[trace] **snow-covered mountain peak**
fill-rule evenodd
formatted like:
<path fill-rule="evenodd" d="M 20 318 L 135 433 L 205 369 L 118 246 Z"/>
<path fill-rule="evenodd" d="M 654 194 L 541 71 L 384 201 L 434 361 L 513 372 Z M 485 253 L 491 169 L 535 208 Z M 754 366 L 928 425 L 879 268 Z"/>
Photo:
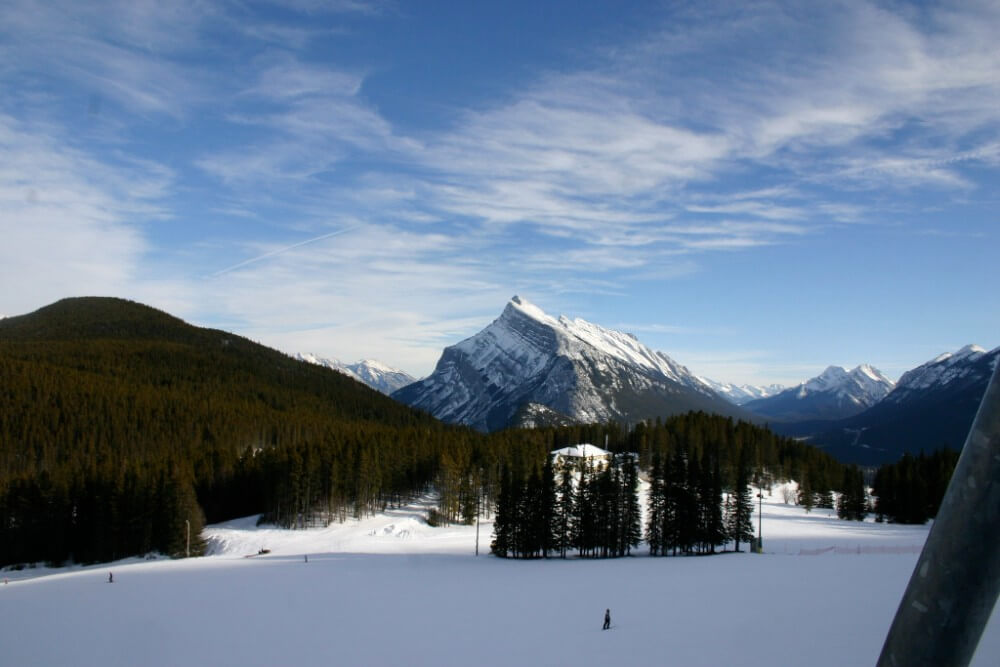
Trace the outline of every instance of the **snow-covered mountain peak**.
<path fill-rule="evenodd" d="M 588 422 L 627 417 L 632 419 L 649 417 L 645 410 L 665 412 L 683 404 L 688 409 L 711 409 L 717 412 L 732 411 L 711 388 L 667 356 L 644 345 L 633 335 L 605 328 L 579 318 L 553 317 L 521 296 L 512 297 L 499 317 L 478 333 L 446 349 L 431 376 L 396 395 L 397 399 L 428 411 L 446 421 L 465 423 L 484 430 L 505 427 L 523 405 L 533 402 L 577 421 Z"/>
<path fill-rule="evenodd" d="M 399 370 L 389 366 L 384 363 L 374 359 L 364 359 L 359 362 L 355 365 L 366 367 L 373 371 L 386 372 L 400 372 Z"/>
<path fill-rule="evenodd" d="M 477 339 L 484 334 L 495 344 L 526 360 L 542 361 L 528 352 L 532 348 L 545 347 L 544 336 L 528 335 L 523 318 L 527 318 L 536 325 L 542 325 L 556 340 L 559 353 L 574 359 L 586 356 L 588 350 L 596 351 L 630 365 L 638 366 L 646 370 L 655 372 L 703 391 L 707 387 L 691 375 L 688 369 L 661 353 L 653 350 L 640 342 L 634 335 L 602 327 L 580 318 L 571 319 L 563 315 L 553 317 L 523 297 L 514 296 L 507 305 L 501 317 L 479 334 L 456 345 L 468 351 L 481 346 Z"/>
<path fill-rule="evenodd" d="M 294 356 L 302 361 L 330 368 L 348 376 L 378 391 L 387 395 L 415 381 L 413 377 L 403 371 L 391 367 L 377 360 L 366 359 L 354 364 L 346 364 L 337 359 L 321 357 L 310 353 L 299 353 Z"/>
<path fill-rule="evenodd" d="M 978 345 L 970 344 L 953 353 L 946 352 L 902 375 L 891 396 L 893 400 L 901 400 L 912 392 L 925 390 L 938 385 L 944 385 L 978 373 L 976 368 L 981 359 L 986 355 L 996 356 L 999 349 L 988 352 Z"/>
<path fill-rule="evenodd" d="M 775 418 L 792 420 L 817 419 L 835 419 L 850 416 L 870 407 L 884 398 L 893 388 L 894 384 L 877 369 L 867 364 L 862 364 L 849 371 L 839 366 L 829 366 L 819 375 L 797 386 L 766 398 L 746 403 L 746 407 L 762 415 Z"/>
<path fill-rule="evenodd" d="M 869 379 L 878 382 L 885 381 L 892 382 L 877 369 L 868 364 L 861 364 L 852 371 L 852 373 L 865 376 Z"/>
<path fill-rule="evenodd" d="M 954 357 L 956 360 L 965 358 L 976 357 L 986 353 L 986 350 L 980 346 L 975 344 L 968 344 L 955 353 Z"/>
<path fill-rule="evenodd" d="M 540 308 L 526 299 L 515 294 L 510 300 L 501 317 L 501 319 L 511 314 L 520 314 L 545 324 L 551 324 L 556 321 Z"/>
<path fill-rule="evenodd" d="M 699 380 L 731 403 L 741 406 L 751 401 L 771 396 L 780 393 L 786 389 L 785 385 L 773 384 L 764 386 L 748 385 L 750 384 L 736 385 L 731 383 L 719 382 L 699 375 Z"/>
<path fill-rule="evenodd" d="M 803 397 L 809 393 L 814 392 L 830 391 L 842 385 L 847 381 L 849 376 L 847 371 L 842 367 L 830 365 L 820 375 L 815 377 L 800 385 L 799 395 Z"/>

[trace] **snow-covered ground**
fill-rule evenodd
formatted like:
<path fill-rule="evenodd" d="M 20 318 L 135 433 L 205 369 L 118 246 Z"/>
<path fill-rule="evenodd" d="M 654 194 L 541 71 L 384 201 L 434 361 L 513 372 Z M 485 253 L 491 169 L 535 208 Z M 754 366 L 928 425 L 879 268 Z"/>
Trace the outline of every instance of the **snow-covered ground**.
<path fill-rule="evenodd" d="M 487 555 L 492 524 L 481 524 L 479 558 L 474 557 L 475 527 L 429 528 L 421 504 L 323 529 L 288 531 L 256 526 L 252 518 L 206 528 L 212 556 L 178 561 L 132 561 L 88 568 L 2 572 L 11 582 L 0 586 L 0 665 L 414 665 L 615 665 L 619 664 L 748 665 L 802 664 L 840 666 L 874 664 L 928 528 L 838 521 L 831 512 L 784 505 L 778 490 L 763 505 L 764 555 L 728 553 L 714 557 L 632 558 L 613 560 L 504 561 Z M 973 663 L 982 666 L 1000 664 L 1000 625 L 994 613 Z M 611 608 L 613 627 L 608 633 L 600 630 L 605 608 Z"/>

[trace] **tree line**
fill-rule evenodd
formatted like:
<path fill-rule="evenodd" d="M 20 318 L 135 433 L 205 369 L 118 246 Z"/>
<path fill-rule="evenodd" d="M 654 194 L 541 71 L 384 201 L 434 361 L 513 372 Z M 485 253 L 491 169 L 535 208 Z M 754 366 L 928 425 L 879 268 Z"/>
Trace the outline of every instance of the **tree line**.
<path fill-rule="evenodd" d="M 936 516 L 960 454 L 950 449 L 942 448 L 927 456 L 922 450 L 917 456 L 907 453 L 896 463 L 883 465 L 876 472 L 873 484 L 873 494 L 876 499 L 874 509 L 876 520 L 908 524 L 921 524 Z"/>

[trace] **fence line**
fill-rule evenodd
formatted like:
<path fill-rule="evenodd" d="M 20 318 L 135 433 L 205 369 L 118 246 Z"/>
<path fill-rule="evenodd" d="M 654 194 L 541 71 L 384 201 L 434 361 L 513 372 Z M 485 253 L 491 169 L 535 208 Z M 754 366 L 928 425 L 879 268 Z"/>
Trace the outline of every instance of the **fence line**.
<path fill-rule="evenodd" d="M 815 556 L 830 553 L 842 555 L 892 554 L 896 555 L 901 554 L 917 554 L 921 553 L 922 545 L 892 545 L 868 546 L 856 545 L 855 547 L 839 546 L 832 546 L 824 548 L 814 549 L 800 549 L 797 555 L 804 556 Z"/>

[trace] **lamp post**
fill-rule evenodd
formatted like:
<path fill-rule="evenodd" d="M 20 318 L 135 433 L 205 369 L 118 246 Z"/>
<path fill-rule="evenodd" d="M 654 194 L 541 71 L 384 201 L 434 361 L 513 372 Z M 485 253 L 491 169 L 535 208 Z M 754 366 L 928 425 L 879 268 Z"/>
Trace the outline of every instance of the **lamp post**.
<path fill-rule="evenodd" d="M 758 489 L 759 506 L 758 521 L 758 530 L 757 547 L 758 553 L 762 553 L 762 503 L 763 495 L 761 485 Z"/>

